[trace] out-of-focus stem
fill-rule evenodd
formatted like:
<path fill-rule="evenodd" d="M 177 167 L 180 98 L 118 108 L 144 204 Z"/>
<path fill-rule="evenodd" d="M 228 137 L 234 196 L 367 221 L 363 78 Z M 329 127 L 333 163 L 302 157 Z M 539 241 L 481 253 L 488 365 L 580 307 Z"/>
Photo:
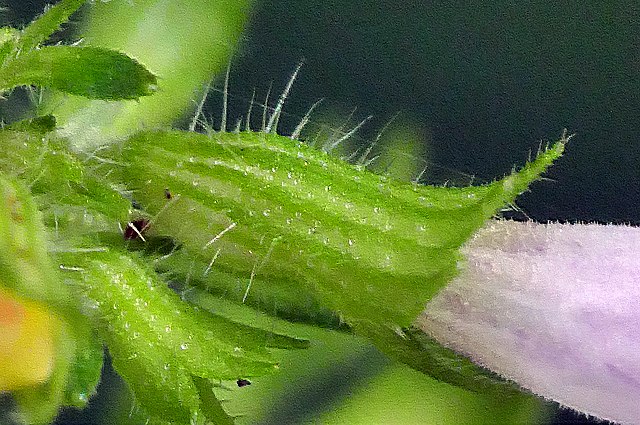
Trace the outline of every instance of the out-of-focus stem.
<path fill-rule="evenodd" d="M 251 0 L 195 0 L 187 2 L 178 0 L 115 0 L 107 2 L 95 2 L 92 6 L 84 29 L 81 33 L 83 40 L 82 44 L 118 50 L 136 59 L 158 77 L 158 90 L 154 95 L 137 101 L 118 102 L 91 101 L 81 98 L 54 99 L 49 103 L 62 128 L 59 133 L 69 138 L 77 149 L 89 150 L 114 138 L 123 138 L 138 130 L 145 128 L 166 128 L 188 111 L 192 110 L 201 96 L 205 84 L 216 73 L 224 68 L 242 30 L 251 4 Z"/>

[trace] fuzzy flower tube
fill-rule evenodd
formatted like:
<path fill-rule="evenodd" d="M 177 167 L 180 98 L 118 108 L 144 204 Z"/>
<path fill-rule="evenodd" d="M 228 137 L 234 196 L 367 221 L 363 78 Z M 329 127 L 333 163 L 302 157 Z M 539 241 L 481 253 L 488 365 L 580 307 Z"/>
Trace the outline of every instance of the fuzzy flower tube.
<path fill-rule="evenodd" d="M 421 328 L 442 343 L 469 356 L 473 360 L 535 393 L 589 415 L 622 423 L 640 423 L 640 405 L 636 402 L 640 396 L 640 285 L 640 229 L 626 226 L 543 224 L 493 221 L 462 248 L 468 262 L 461 274 L 430 302 L 418 322 Z"/>

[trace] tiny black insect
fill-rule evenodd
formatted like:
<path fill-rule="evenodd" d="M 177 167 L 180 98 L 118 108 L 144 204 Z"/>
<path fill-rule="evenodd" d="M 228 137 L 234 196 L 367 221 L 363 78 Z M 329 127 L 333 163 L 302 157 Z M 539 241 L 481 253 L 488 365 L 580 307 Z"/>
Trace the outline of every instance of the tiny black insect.
<path fill-rule="evenodd" d="M 243 379 L 238 379 L 237 382 L 236 381 L 238 387 L 243 387 L 247 386 L 252 384 L 251 383 L 249 380 Z"/>
<path fill-rule="evenodd" d="M 164 189 L 164 194 L 166 199 L 170 200 L 172 199 L 172 195 L 169 189 L 167 188 Z"/>

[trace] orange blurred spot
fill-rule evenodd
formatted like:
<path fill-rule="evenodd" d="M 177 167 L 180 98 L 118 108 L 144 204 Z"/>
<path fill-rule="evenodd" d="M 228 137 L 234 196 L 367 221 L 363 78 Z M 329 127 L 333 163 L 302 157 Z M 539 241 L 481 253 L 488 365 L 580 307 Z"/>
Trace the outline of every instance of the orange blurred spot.
<path fill-rule="evenodd" d="M 0 328 L 19 325 L 22 321 L 25 313 L 24 308 L 17 300 L 4 296 L 0 291 Z"/>

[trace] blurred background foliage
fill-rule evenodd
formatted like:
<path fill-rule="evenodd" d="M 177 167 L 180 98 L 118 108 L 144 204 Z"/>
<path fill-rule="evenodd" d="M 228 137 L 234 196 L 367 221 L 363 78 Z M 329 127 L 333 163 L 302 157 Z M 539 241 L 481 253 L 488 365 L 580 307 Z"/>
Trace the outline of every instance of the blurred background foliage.
<path fill-rule="evenodd" d="M 307 136 L 321 140 L 342 127 L 347 130 L 369 115 L 373 116 L 342 151 L 343 155 L 370 146 L 386 123 L 394 118 L 379 142 L 390 147 L 381 158 L 398 165 L 389 169 L 400 178 L 415 178 L 423 170 L 422 181 L 457 184 L 482 183 L 507 173 L 514 164 L 523 164 L 528 152 L 536 153 L 540 140 L 555 140 L 565 128 L 575 133 L 564 158 L 546 175 L 552 180 L 538 183 L 517 202 L 523 211 L 510 214 L 539 221 L 591 221 L 640 224 L 640 145 L 637 141 L 640 130 L 640 5 L 634 1 L 602 2 L 472 2 L 363 0 L 358 2 L 331 0 L 284 0 L 280 1 L 256 1 L 247 28 L 231 62 L 229 97 L 230 122 L 244 115 L 255 92 L 256 104 L 262 103 L 271 86 L 271 106 L 301 59 L 305 62 L 286 104 L 279 131 L 289 134 L 315 101 L 325 99 L 314 114 Z M 4 0 L 3 23 L 25 24 L 44 8 L 44 0 Z M 421 395 L 425 380 L 412 381 L 404 370 L 398 375 L 406 388 L 385 381 L 389 393 L 417 393 L 416 402 L 432 403 Z M 216 124 L 220 121 L 223 79 L 218 75 L 203 113 Z M 122 383 L 115 378 L 102 381 L 102 397 L 93 401 L 92 410 L 121 395 Z M 347 404 L 360 406 L 367 397 L 376 406 L 377 391 L 358 388 Z M 367 381 L 382 379 L 391 367 L 374 356 L 366 362 L 381 362 Z M 555 421 L 583 421 L 576 416 L 560 412 Z M 337 424 L 341 420 L 334 409 L 322 417 Z M 433 404 L 435 410 L 452 403 L 442 392 L 445 404 Z M 83 420 L 68 414 L 59 422 Z M 415 418 L 428 418 L 414 408 Z M 259 107 L 253 122 L 259 128 Z M 356 421 L 350 412 L 345 414 L 351 424 Z M 390 168 L 379 162 L 379 172 Z M 406 424 L 412 419 L 395 417 Z M 487 415 L 474 423 L 486 423 Z M 2 104 L 4 116 L 12 117 Z"/>

